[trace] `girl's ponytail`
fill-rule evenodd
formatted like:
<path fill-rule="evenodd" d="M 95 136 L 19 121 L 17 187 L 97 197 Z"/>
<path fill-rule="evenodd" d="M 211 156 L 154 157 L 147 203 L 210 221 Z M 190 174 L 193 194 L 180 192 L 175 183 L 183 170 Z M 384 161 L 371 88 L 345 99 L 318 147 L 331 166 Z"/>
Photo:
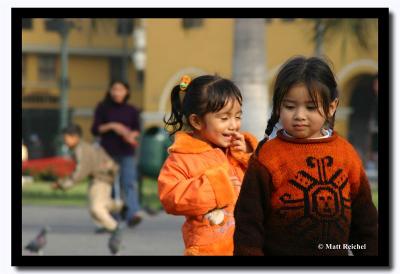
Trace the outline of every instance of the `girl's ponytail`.
<path fill-rule="evenodd" d="M 273 110 L 273 113 L 268 121 L 266 131 L 265 129 L 265 134 L 268 136 L 270 136 L 277 122 L 278 124 L 279 120 L 279 115 L 277 115 L 275 110 Z"/>
<path fill-rule="evenodd" d="M 180 95 L 181 91 L 181 89 L 180 85 L 176 85 L 172 90 L 171 95 L 171 114 L 168 120 L 166 120 L 164 116 L 165 129 L 169 131 L 170 137 L 178 131 L 181 130 L 184 124 L 183 121 L 183 109 Z M 169 129 L 168 126 L 172 126 L 172 130 Z"/>

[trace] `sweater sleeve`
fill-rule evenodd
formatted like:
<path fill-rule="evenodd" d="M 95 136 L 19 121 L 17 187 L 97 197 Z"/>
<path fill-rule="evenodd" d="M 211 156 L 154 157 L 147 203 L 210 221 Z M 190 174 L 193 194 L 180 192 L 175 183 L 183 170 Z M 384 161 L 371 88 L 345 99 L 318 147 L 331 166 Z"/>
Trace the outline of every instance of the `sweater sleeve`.
<path fill-rule="evenodd" d="M 95 111 L 93 123 L 91 129 L 92 134 L 95 136 L 96 136 L 100 135 L 99 128 L 99 126 L 105 122 L 103 116 L 103 109 L 100 104 L 96 107 Z"/>
<path fill-rule="evenodd" d="M 234 202 L 234 194 L 233 187 L 228 174 L 228 166 L 222 165 L 207 170 L 203 173 L 191 178 L 187 175 L 188 173 L 185 169 L 177 164 L 171 157 L 167 158 L 158 178 L 158 188 L 160 200 L 168 214 L 195 216 L 206 214 L 209 211 L 215 208 L 222 208 Z"/>
<path fill-rule="evenodd" d="M 366 249 L 356 249 L 352 250 L 354 255 L 359 256 L 361 255 L 374 256 L 378 255 L 378 215 L 377 210 L 372 201 L 371 191 L 369 182 L 365 173 L 361 168 L 360 183 L 358 192 L 355 196 L 352 203 L 352 217 L 349 241 L 350 244 L 357 244 L 361 245 L 366 244 Z"/>
<path fill-rule="evenodd" d="M 133 117 L 132 122 L 130 126 L 131 130 L 135 130 L 140 131 L 141 126 L 140 125 L 140 113 L 137 109 L 133 107 Z"/>
<path fill-rule="evenodd" d="M 271 181 L 271 176 L 265 167 L 253 156 L 250 160 L 248 168 L 245 174 L 241 190 L 235 208 L 234 214 L 235 218 L 234 247 L 234 255 L 255 256 L 263 255 L 264 235 L 264 222 L 269 206 L 265 204 L 265 201 L 269 201 L 269 191 L 266 186 L 269 186 Z"/>

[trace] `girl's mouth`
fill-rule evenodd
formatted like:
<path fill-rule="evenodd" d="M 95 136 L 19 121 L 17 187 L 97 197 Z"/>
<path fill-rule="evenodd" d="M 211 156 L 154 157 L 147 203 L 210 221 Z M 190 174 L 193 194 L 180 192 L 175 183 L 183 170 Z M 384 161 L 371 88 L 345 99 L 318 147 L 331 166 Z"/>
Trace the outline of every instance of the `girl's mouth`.
<path fill-rule="evenodd" d="M 223 132 L 222 136 L 228 140 L 230 141 L 232 139 L 232 135 L 230 134 L 224 134 Z"/>

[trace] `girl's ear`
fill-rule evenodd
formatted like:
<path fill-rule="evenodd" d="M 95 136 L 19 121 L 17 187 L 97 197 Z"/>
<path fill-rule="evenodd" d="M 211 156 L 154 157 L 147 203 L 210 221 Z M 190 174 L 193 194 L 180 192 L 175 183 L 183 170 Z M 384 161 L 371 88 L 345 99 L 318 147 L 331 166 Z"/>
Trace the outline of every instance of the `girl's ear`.
<path fill-rule="evenodd" d="M 335 113 L 339 102 L 338 98 L 337 98 L 329 104 L 329 117 L 332 117 Z"/>
<path fill-rule="evenodd" d="M 203 123 L 199 116 L 195 114 L 191 114 L 189 117 L 189 123 L 193 128 L 197 130 L 201 130 L 203 127 Z"/>

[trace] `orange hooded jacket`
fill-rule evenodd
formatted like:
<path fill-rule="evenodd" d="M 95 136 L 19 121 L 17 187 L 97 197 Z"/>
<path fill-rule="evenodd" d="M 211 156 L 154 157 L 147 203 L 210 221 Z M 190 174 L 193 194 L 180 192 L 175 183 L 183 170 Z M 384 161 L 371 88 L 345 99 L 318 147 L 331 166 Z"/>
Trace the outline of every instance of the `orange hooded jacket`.
<path fill-rule="evenodd" d="M 233 244 L 234 222 L 233 211 L 240 190 L 240 186 L 251 154 L 227 149 L 225 153 L 221 148 L 214 148 L 209 144 L 193 137 L 189 134 L 184 132 L 177 132 L 174 144 L 168 149 L 169 155 L 162 168 L 158 180 L 158 189 L 160 199 L 167 213 L 175 215 L 185 215 L 186 221 L 182 227 L 183 238 L 185 245 L 185 255 L 233 255 Z M 204 218 L 205 213 L 217 208 L 224 208 L 225 217 L 223 222 L 218 225 L 211 225 L 208 219 Z M 258 143 L 255 137 L 248 133 L 243 133 L 247 143 L 254 151 Z M 234 188 L 232 178 L 236 178 L 240 185 Z"/>

